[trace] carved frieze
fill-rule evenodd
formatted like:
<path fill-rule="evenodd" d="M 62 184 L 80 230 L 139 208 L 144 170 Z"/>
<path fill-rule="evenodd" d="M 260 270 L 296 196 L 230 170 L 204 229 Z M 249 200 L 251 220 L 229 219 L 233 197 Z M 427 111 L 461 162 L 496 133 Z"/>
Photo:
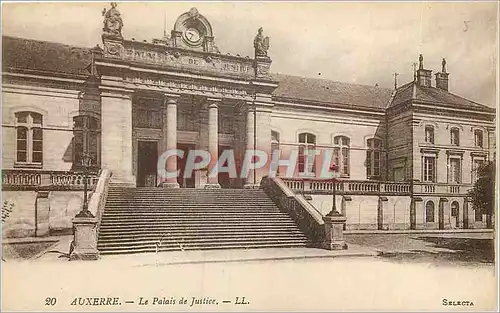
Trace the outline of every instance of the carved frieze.
<path fill-rule="evenodd" d="M 272 64 L 265 62 L 267 63 L 256 62 L 256 68 L 255 70 L 257 79 L 258 78 L 264 78 L 269 77 L 270 73 L 270 65 Z"/>
<path fill-rule="evenodd" d="M 173 51 L 163 50 L 165 51 L 141 49 L 133 47 L 127 47 L 124 51 L 124 59 L 130 61 L 174 67 L 181 69 L 191 69 L 222 74 L 246 76 L 252 76 L 253 72 L 251 59 L 245 60 L 246 59 L 241 60 L 225 59 L 220 57 L 208 55 L 202 55 L 184 54 L 179 51 Z"/>
<path fill-rule="evenodd" d="M 117 58 L 122 58 L 123 56 L 123 51 L 124 49 L 121 41 L 107 40 L 103 40 L 104 46 L 104 54 L 106 57 Z"/>
<path fill-rule="evenodd" d="M 238 88 L 234 88 L 226 87 L 218 85 L 212 85 L 196 83 L 191 83 L 179 82 L 157 78 L 134 76 L 128 76 L 124 78 L 126 82 L 138 85 L 144 85 L 154 87 L 162 87 L 179 90 L 180 91 L 186 90 L 187 91 L 193 91 L 210 94 L 229 95 L 235 97 L 239 97 L 243 98 L 248 96 L 249 94 L 246 90 Z"/>

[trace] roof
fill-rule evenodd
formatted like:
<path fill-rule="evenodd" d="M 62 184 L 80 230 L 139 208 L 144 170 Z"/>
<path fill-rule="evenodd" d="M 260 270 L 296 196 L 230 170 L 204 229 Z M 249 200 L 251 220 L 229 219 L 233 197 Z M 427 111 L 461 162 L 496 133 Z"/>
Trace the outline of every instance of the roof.
<path fill-rule="evenodd" d="M 394 94 L 392 89 L 379 87 L 345 83 L 316 78 L 310 78 L 280 74 L 272 74 L 272 79 L 278 82 L 278 86 L 273 93 L 274 99 L 302 100 L 300 101 L 321 103 L 328 106 L 339 105 L 362 107 L 379 110 L 383 110 L 389 107 L 393 107 L 411 100 L 413 95 L 413 86 L 416 82 L 411 82 L 398 88 Z M 88 67 L 91 61 L 91 55 L 90 48 L 78 47 L 52 42 L 6 36 L 2 36 L 2 57 L 3 61 L 2 68 L 4 72 L 17 69 L 32 70 L 73 75 L 89 75 Z M 439 103 L 445 106 L 491 111 L 495 109 L 466 99 L 446 91 L 433 87 L 421 87 L 417 85 L 415 99 L 427 103 Z M 391 96 L 395 94 L 391 102 Z"/>
<path fill-rule="evenodd" d="M 89 75 L 87 68 L 91 61 L 91 54 L 89 48 L 71 46 L 59 43 L 50 42 L 6 36 L 2 36 L 2 58 L 3 62 L 2 67 L 3 71 L 10 69 L 25 69 L 58 73 L 84 75 Z"/>
<path fill-rule="evenodd" d="M 432 104 L 438 104 L 442 106 L 446 106 L 465 109 L 470 109 L 490 111 L 494 111 L 494 109 L 459 96 L 447 91 L 434 87 L 426 87 L 420 86 L 415 82 L 413 81 L 402 86 L 397 89 L 392 102 L 390 103 L 389 107 L 394 107 L 407 102 L 413 99 L 422 102 Z"/>
<path fill-rule="evenodd" d="M 280 74 L 273 74 L 271 77 L 279 83 L 278 88 L 273 92 L 273 96 L 285 98 L 334 104 L 341 104 L 380 109 L 385 109 L 391 97 L 393 90 L 380 87 L 352 84 L 339 82 L 323 79 L 302 77 Z"/>

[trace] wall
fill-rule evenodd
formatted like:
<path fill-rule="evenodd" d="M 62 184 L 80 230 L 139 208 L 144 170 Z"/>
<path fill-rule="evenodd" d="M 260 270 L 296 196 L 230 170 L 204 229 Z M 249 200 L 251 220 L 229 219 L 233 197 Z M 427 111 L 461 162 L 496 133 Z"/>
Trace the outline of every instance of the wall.
<path fill-rule="evenodd" d="M 337 113 L 328 113 L 294 110 L 283 107 L 278 107 L 274 106 L 271 118 L 271 129 L 280 133 L 280 148 L 283 154 L 288 155 L 289 151 L 297 149 L 299 133 L 308 132 L 316 135 L 316 145 L 317 149 L 333 148 L 333 137 L 342 135 L 350 138 L 350 179 L 355 180 L 362 180 L 367 179 L 365 163 L 366 157 L 366 140 L 375 136 L 379 136 L 383 140 L 385 140 L 383 132 L 383 116 L 379 117 L 375 116 L 360 116 L 361 113 L 357 114 Z"/>
<path fill-rule="evenodd" d="M 16 237 L 24 237 L 35 236 L 35 229 L 41 230 L 44 227 L 48 227 L 48 235 L 58 232 L 71 232 L 72 226 L 71 220 L 81 209 L 83 194 L 81 191 L 50 191 L 48 197 L 48 208 L 43 208 L 39 205 L 38 213 L 35 213 L 37 200 L 37 192 L 33 191 L 2 191 L 2 195 L 3 201 L 8 201 L 14 203 L 14 207 L 10 215 L 3 226 L 3 238 Z"/>
<path fill-rule="evenodd" d="M 14 167 L 16 152 L 16 145 L 15 112 L 20 111 L 33 111 L 43 115 L 43 169 L 48 170 L 69 170 L 72 165 L 72 153 L 73 125 L 72 118 L 78 114 L 78 109 L 79 103 L 77 97 L 77 91 L 32 86 L 3 84 L 2 97 L 2 107 L 3 121 L 2 119 L 3 161 L 2 168 L 6 169 Z"/>
<path fill-rule="evenodd" d="M 400 114 L 388 118 L 388 132 L 387 137 L 391 139 L 388 142 L 388 179 L 393 180 L 397 179 L 394 174 L 395 169 L 403 168 L 403 177 L 398 180 L 408 180 L 411 176 L 412 153 L 411 148 L 411 125 L 412 113 L 407 111 Z"/>
<path fill-rule="evenodd" d="M 488 148 L 490 139 L 488 135 L 488 129 L 493 126 L 493 122 L 484 121 L 475 119 L 469 116 L 463 117 L 456 115 L 443 115 L 437 116 L 430 114 L 419 113 L 415 115 L 414 134 L 414 140 L 416 168 L 414 178 L 418 180 L 422 180 L 422 159 L 421 148 L 435 148 L 439 150 L 437 157 L 437 183 L 448 183 L 448 156 L 447 152 L 457 156 L 461 156 L 462 160 L 462 183 L 467 184 L 472 184 L 472 169 L 473 155 L 483 155 L 486 161 L 490 152 Z M 450 128 L 457 127 L 460 131 L 460 139 L 459 146 L 450 145 Z M 425 125 L 430 125 L 434 127 L 435 139 L 434 145 L 425 142 Z M 483 133 L 483 148 L 475 147 L 474 138 L 474 130 L 481 130 Z M 452 152 L 456 151 L 460 153 Z"/>

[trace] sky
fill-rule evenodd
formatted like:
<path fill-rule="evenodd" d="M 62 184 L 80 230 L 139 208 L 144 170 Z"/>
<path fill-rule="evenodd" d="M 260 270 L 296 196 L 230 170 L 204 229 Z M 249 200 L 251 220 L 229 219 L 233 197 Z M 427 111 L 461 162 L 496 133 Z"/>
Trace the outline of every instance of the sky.
<path fill-rule="evenodd" d="M 433 70 L 433 74 L 440 71 L 442 58 L 447 59 L 447 70 L 450 74 L 449 91 L 491 107 L 496 105 L 496 98 L 498 50 L 498 3 L 492 2 L 257 2 L 119 2 L 118 7 L 124 22 L 122 34 L 127 39 L 146 40 L 163 37 L 164 27 L 169 34 L 178 16 L 194 7 L 211 22 L 216 43 L 223 54 L 227 53 L 253 56 L 253 39 L 259 27 L 263 27 L 265 36 L 270 36 L 269 55 L 273 61 L 271 68 L 272 72 L 309 77 L 329 79 L 335 81 L 394 88 L 394 73 L 398 73 L 398 86 L 410 81 L 413 77 L 413 63 L 418 61 L 419 54 L 424 54 L 424 68 Z M 78 46 L 92 47 L 101 43 L 102 9 L 110 7 L 108 2 L 78 3 L 4 3 L 2 7 L 2 33 L 6 35 L 58 42 Z"/>

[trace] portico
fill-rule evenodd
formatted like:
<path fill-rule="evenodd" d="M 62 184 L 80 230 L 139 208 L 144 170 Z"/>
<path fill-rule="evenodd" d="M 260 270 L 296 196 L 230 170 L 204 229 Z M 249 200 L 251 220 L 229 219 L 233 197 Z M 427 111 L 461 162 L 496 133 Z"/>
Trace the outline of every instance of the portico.
<path fill-rule="evenodd" d="M 177 18 L 171 37 L 145 42 L 123 39 L 120 28 L 104 29 L 103 37 L 104 49 L 93 49 L 93 57 L 101 79 L 100 86 L 102 97 L 102 123 L 106 129 L 106 135 L 102 137 L 103 164 L 114 172 L 113 181 L 124 184 L 142 186 L 161 186 L 167 188 L 190 187 L 207 188 L 234 187 L 250 186 L 259 183 L 263 173 L 256 173 L 258 179 L 254 179 L 253 171 L 245 181 L 240 178 L 228 178 L 226 174 L 210 175 L 203 169 L 195 171 L 194 177 L 184 177 L 184 168 L 188 151 L 194 149 L 208 151 L 211 157 L 209 168 L 213 167 L 223 149 L 233 149 L 237 169 L 243 159 L 245 149 L 260 149 L 266 151 L 270 149 L 270 114 L 272 106 L 271 93 L 278 85 L 269 77 L 270 58 L 256 52 L 255 59 L 221 54 L 215 44 L 210 24 L 195 8 Z M 151 163 L 155 157 L 159 158 L 165 151 L 172 151 L 178 149 L 184 151 L 184 158 L 168 157 L 164 168 L 171 173 L 180 170 L 178 177 L 159 178 Z M 196 31 L 196 39 L 185 34 Z M 256 37 L 262 36 L 262 30 Z"/>

